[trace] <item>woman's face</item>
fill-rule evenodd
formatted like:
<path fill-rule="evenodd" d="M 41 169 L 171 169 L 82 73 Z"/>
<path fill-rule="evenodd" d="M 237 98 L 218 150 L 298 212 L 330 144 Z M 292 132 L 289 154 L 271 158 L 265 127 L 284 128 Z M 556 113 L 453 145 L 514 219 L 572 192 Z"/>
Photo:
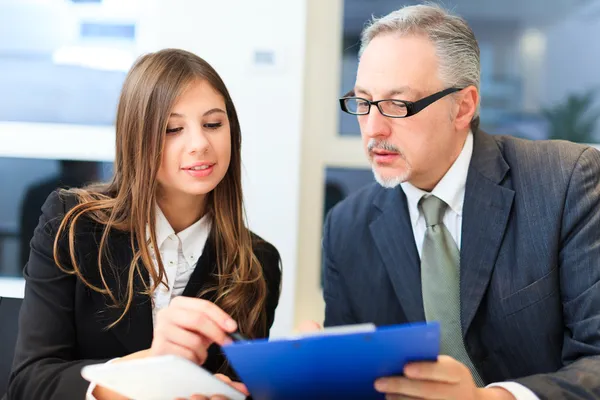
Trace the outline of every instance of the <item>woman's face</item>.
<path fill-rule="evenodd" d="M 196 80 L 183 93 L 176 102 L 169 117 L 162 158 L 157 177 L 162 193 L 168 197 L 176 196 L 180 197 L 195 196 L 203 200 L 206 194 L 213 190 L 223 179 L 229 167 L 231 156 L 231 132 L 224 99 L 209 83 L 203 80 Z"/>

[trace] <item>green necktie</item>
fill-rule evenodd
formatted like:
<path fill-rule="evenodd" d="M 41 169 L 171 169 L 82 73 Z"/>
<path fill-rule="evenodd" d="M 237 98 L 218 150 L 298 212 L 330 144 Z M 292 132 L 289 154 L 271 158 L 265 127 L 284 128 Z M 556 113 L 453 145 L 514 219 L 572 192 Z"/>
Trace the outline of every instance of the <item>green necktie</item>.
<path fill-rule="evenodd" d="M 467 366 L 471 372 L 476 384 L 481 387 L 485 385 L 483 381 L 473 364 L 465 348 L 462 333 L 460 313 L 460 254 L 457 246 L 448 230 L 442 222 L 444 213 L 448 205 L 440 199 L 432 195 L 421 199 L 419 204 L 426 223 L 426 230 L 422 249 L 421 264 L 421 275 L 424 310 L 427 321 L 439 321 L 441 328 L 441 354 L 449 355 Z"/>

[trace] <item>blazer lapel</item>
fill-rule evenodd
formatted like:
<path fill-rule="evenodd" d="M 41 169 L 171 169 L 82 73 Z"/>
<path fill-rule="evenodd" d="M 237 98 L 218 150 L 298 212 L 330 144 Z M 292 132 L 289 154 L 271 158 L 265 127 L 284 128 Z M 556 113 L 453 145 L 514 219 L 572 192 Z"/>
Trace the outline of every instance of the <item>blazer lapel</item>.
<path fill-rule="evenodd" d="M 500 185 L 509 169 L 495 140 L 484 132 L 479 131 L 474 136 L 474 148 L 466 184 L 463 212 L 460 264 L 461 322 L 464 337 L 470 326 L 487 289 L 507 224 L 514 197 L 514 191 Z"/>
<path fill-rule="evenodd" d="M 216 253 L 216 247 L 213 235 L 215 231 L 212 231 L 208 238 L 201 255 L 187 285 L 186 286 L 182 295 L 189 297 L 195 297 L 214 302 L 216 299 L 216 293 L 213 289 L 206 292 L 204 291 L 208 289 L 215 288 L 218 283 L 217 273 L 218 273 Z M 208 349 L 208 359 L 202 367 L 214 373 L 227 373 L 235 375 L 226 364 L 225 359 L 220 347 L 216 344 L 212 344 Z"/>
<path fill-rule="evenodd" d="M 420 263 L 407 205 L 406 197 L 401 188 L 392 190 L 386 189 L 381 191 L 375 202 L 375 206 L 381 211 L 380 215 L 369 225 L 373 239 L 386 267 L 396 294 L 409 322 L 425 321 L 422 297 L 420 271 Z"/>
<path fill-rule="evenodd" d="M 142 293 L 144 289 L 144 283 L 149 283 L 149 275 L 145 268 L 141 268 L 141 275 L 134 275 L 134 294 L 132 303 L 128 312 L 119 323 L 109 330 L 121 342 L 128 352 L 134 352 L 146 349 L 151 346 L 153 335 L 152 306 L 151 297 Z M 107 246 L 110 250 L 110 264 L 115 267 L 114 272 L 105 264 L 105 279 L 110 289 L 118 299 L 126 299 L 129 267 L 133 257 L 133 252 L 130 245 L 130 238 L 129 233 L 119 232 L 112 232 L 108 238 Z M 119 319 L 124 309 L 113 307 L 112 300 L 106 295 L 93 294 L 101 311 L 102 322 L 108 325 Z M 96 286 L 103 287 L 98 273 L 93 282 Z M 97 236 L 97 243 L 100 242 L 101 231 Z M 97 245 L 95 254 L 97 255 Z M 106 259 L 102 262 L 107 263 Z"/>
<path fill-rule="evenodd" d="M 182 295 L 189 297 L 199 297 L 202 291 L 212 286 L 215 282 L 215 274 L 217 271 L 217 264 L 215 243 L 211 232 L 202 253 L 199 259 L 187 285 L 186 286 Z M 213 293 L 208 293 L 202 298 L 212 299 Z"/>
<path fill-rule="evenodd" d="M 142 267 L 141 276 L 136 276 L 134 282 L 135 292 L 131 307 L 127 315 L 111 330 L 130 353 L 146 349 L 151 346 L 153 335 L 152 301 L 148 295 L 141 294 L 144 289 L 144 282 L 149 283 L 149 273 Z M 116 277 L 111 276 L 107 281 L 112 291 L 124 297 L 126 292 L 127 274 L 133 255 L 130 249 L 129 234 L 124 233 L 112 234 L 111 253 L 112 259 L 120 275 Z M 198 261 L 195 269 L 183 293 L 184 296 L 197 297 L 203 290 L 214 282 L 214 273 L 216 269 L 216 253 L 213 240 L 209 237 L 202 254 Z M 108 308 L 107 314 L 110 322 L 117 320 L 121 316 L 122 309 Z M 214 293 L 207 293 L 204 298 L 210 299 Z"/>

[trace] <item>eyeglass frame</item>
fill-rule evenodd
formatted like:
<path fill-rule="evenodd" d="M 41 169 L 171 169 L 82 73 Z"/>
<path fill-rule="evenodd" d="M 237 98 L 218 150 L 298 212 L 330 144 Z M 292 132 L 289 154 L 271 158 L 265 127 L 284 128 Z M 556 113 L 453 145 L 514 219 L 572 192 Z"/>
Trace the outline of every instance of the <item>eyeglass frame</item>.
<path fill-rule="evenodd" d="M 448 95 L 464 89 L 465 88 L 452 87 L 440 91 L 413 102 L 404 100 L 392 99 L 384 99 L 373 101 L 368 100 L 361 97 L 351 96 L 345 96 L 339 99 L 340 106 L 343 111 L 351 115 L 369 115 L 372 105 L 376 106 L 380 113 L 384 116 L 391 118 L 406 118 L 414 115 L 421 111 L 433 103 Z M 407 110 L 406 116 L 398 116 L 385 114 L 378 103 L 389 101 L 403 103 Z M 368 110 L 364 113 L 354 113 L 349 111 L 346 105 L 347 99 L 359 99 L 364 101 L 369 104 Z"/>

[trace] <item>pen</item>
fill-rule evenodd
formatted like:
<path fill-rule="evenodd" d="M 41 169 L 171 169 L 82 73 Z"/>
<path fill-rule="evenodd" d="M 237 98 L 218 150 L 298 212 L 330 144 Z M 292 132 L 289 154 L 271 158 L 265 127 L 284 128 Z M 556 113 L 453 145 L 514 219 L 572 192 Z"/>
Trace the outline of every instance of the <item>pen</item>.
<path fill-rule="evenodd" d="M 240 330 L 236 330 L 235 332 L 229 334 L 230 338 L 235 342 L 245 341 L 250 340 L 247 338 L 238 331 Z"/>

